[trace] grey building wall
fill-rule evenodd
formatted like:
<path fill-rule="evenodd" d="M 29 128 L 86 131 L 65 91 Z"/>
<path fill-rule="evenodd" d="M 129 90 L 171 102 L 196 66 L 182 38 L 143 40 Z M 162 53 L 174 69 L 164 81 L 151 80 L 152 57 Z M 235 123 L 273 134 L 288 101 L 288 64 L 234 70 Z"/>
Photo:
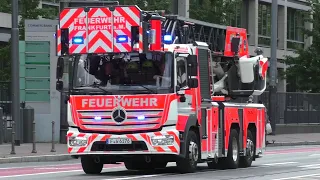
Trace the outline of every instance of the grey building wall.
<path fill-rule="evenodd" d="M 283 0 L 279 0 L 278 3 L 278 43 L 277 58 L 278 60 L 283 59 L 287 55 L 296 56 L 293 51 L 287 48 L 287 41 L 288 43 L 287 34 L 288 33 L 287 26 L 288 8 L 291 8 L 306 11 L 310 9 L 306 1 L 300 0 L 302 1 L 295 0 L 291 1 Z M 271 4 L 271 0 L 243 0 L 243 9 L 242 14 L 246 17 L 242 23 L 243 28 L 247 26 L 249 36 L 250 54 L 254 54 L 253 52 L 256 47 L 259 47 L 258 39 L 259 37 L 258 28 L 259 30 L 258 22 L 259 18 L 258 11 L 258 7 L 259 3 L 266 3 Z M 286 92 L 286 80 L 278 79 L 278 91 Z M 264 51 L 264 56 L 270 57 L 271 48 L 267 46 L 260 46 Z M 286 66 L 283 64 L 278 62 L 278 72 L 285 70 Z M 304 45 L 307 46 L 311 44 L 313 39 L 308 38 L 304 40 Z M 309 23 L 305 23 L 305 28 L 312 28 L 312 24 Z"/>

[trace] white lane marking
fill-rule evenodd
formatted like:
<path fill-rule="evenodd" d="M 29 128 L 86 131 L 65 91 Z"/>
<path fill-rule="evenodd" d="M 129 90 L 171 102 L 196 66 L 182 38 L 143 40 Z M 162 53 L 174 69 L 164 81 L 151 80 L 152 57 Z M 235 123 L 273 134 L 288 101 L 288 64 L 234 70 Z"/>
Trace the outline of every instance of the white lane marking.
<path fill-rule="evenodd" d="M 274 163 L 266 164 L 261 164 L 264 166 L 272 166 L 281 165 L 294 164 L 299 163 L 297 162 L 282 162 L 278 163 Z"/>
<path fill-rule="evenodd" d="M 310 165 L 298 166 L 303 169 L 302 170 L 318 169 L 320 169 L 320 164 L 310 164 Z"/>
<path fill-rule="evenodd" d="M 320 154 L 312 154 L 308 156 L 312 157 L 315 156 L 320 156 Z"/>
<path fill-rule="evenodd" d="M 315 177 L 320 175 L 320 174 L 310 174 L 308 175 L 296 176 L 283 178 L 275 179 L 272 180 L 284 180 L 293 179 L 300 178 L 311 177 Z"/>
<path fill-rule="evenodd" d="M 82 165 L 79 163 L 71 163 L 69 164 L 61 164 L 51 165 L 53 164 L 49 165 L 45 165 L 29 166 L 24 166 L 20 167 L 22 166 L 16 167 L 0 168 L 0 170 L 4 170 L 15 169 L 32 168 L 42 167 L 46 166 L 47 167 L 64 166 L 73 165 Z"/>
<path fill-rule="evenodd" d="M 163 176 L 167 174 L 157 174 L 155 175 L 145 175 L 139 176 L 125 177 L 116 178 L 108 179 L 102 179 L 105 180 L 126 180 L 135 179 L 144 178 L 148 178 L 152 177 Z"/>
<path fill-rule="evenodd" d="M 82 168 L 81 170 L 73 170 L 63 171 L 47 172 L 40 173 L 28 174 L 13 175 L 5 176 L 0 176 L 0 179 L 7 178 L 23 177 L 24 176 L 31 176 L 44 175 L 51 174 L 66 173 L 79 172 L 83 172 Z M 103 170 L 113 169 L 120 168 L 122 167 L 110 167 L 108 168 L 103 168 Z"/>
<path fill-rule="evenodd" d="M 297 167 L 305 168 L 309 167 L 320 166 L 320 164 L 310 164 L 308 165 L 299 166 Z"/>

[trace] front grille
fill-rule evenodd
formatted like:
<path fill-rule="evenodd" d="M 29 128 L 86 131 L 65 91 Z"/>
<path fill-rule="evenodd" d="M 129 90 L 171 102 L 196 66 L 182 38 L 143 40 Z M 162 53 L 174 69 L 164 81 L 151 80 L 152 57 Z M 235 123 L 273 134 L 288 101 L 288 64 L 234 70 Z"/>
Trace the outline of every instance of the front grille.
<path fill-rule="evenodd" d="M 126 112 L 127 118 L 120 124 L 116 123 L 112 118 L 112 111 L 108 110 L 110 111 L 77 111 L 81 123 L 85 129 L 95 130 L 116 131 L 130 131 L 139 128 L 149 129 L 158 128 L 160 124 L 161 120 L 161 118 L 163 115 L 163 110 L 144 110 L 140 111 L 136 110 L 127 110 Z M 146 117 L 142 120 L 138 120 L 139 115 L 140 116 Z M 95 119 L 98 115 L 101 119 L 99 120 L 95 120 Z"/>
<path fill-rule="evenodd" d="M 106 144 L 106 142 L 98 141 L 99 142 L 94 142 L 91 148 L 91 151 L 141 151 L 148 150 L 147 145 L 142 141 L 133 141 L 132 144 Z"/>

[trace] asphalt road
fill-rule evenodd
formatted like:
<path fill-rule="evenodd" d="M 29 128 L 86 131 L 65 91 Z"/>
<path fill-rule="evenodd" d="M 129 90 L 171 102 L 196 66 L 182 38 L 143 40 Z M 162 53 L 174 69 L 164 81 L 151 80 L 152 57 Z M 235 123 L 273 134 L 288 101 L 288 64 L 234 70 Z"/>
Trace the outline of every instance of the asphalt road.
<path fill-rule="evenodd" d="M 179 180 L 191 179 L 204 180 L 210 179 L 221 180 L 232 180 L 239 179 L 244 180 L 248 179 L 261 180 L 284 180 L 288 179 L 301 180 L 320 180 L 320 146 L 299 146 L 295 147 L 269 147 L 263 157 L 254 162 L 252 167 L 232 170 L 209 170 L 205 164 L 199 164 L 199 170 L 197 173 L 185 174 L 177 174 L 175 168 L 173 167 L 174 163 L 170 164 L 168 168 L 154 172 L 142 172 L 128 171 L 121 165 L 105 165 L 102 175 L 89 176 L 83 173 L 79 160 L 75 160 L 59 162 L 48 162 L 8 164 L 0 164 L 0 180 L 5 179 L 12 179 L 35 180 L 40 179 L 51 180 L 55 179 L 72 180 L 84 179 L 89 180 L 114 180 L 149 179 L 162 180 L 166 179 Z"/>

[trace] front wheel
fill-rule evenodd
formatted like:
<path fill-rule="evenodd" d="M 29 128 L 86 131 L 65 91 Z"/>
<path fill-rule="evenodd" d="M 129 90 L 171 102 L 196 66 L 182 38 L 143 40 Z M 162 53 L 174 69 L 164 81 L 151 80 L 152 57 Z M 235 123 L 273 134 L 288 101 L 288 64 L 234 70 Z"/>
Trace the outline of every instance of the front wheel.
<path fill-rule="evenodd" d="M 177 165 L 178 170 L 182 173 L 192 173 L 196 171 L 197 165 L 200 155 L 199 156 L 200 148 L 199 142 L 197 134 L 193 131 L 192 130 L 188 132 L 188 135 L 186 141 L 187 148 L 186 151 L 186 157 L 182 158 L 179 158 L 176 163 Z"/>
<path fill-rule="evenodd" d="M 101 173 L 101 172 L 103 168 L 103 163 L 99 162 L 96 162 L 93 157 L 89 156 L 82 156 L 81 158 L 81 162 L 83 170 L 86 174 L 97 174 Z"/>

